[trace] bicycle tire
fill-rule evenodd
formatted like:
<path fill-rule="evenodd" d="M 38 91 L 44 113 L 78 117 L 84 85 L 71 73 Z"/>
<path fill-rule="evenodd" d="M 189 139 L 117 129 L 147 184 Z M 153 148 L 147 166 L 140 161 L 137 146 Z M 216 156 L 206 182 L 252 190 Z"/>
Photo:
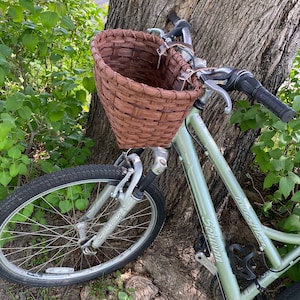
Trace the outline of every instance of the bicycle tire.
<path fill-rule="evenodd" d="M 300 298 L 300 282 L 295 282 L 295 283 L 288 287 L 278 295 L 275 298 L 275 300 L 299 300 Z"/>
<path fill-rule="evenodd" d="M 0 205 L 0 274 L 10 281 L 29 286 L 42 286 L 46 287 L 72 285 L 91 280 L 97 277 L 108 274 L 122 267 L 139 256 L 144 250 L 150 246 L 162 228 L 165 218 L 165 201 L 161 193 L 155 185 L 151 185 L 145 190 L 144 197 L 124 219 L 99 249 L 93 249 L 94 253 L 84 254 L 80 246 L 78 231 L 75 226 L 77 221 L 88 208 L 102 187 L 108 185 L 114 188 L 126 174 L 126 169 L 121 167 L 102 165 L 85 165 L 45 175 L 19 188 L 5 199 Z M 91 237 L 107 221 L 109 215 L 119 203 L 116 199 L 109 197 L 99 213 L 88 224 L 87 234 Z"/>

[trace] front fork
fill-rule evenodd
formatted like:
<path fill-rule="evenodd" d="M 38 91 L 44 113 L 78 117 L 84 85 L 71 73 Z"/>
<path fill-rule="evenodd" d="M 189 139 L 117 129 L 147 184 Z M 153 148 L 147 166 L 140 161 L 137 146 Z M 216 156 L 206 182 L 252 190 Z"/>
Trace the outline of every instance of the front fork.
<path fill-rule="evenodd" d="M 167 166 L 168 150 L 160 147 L 153 148 L 154 163 L 151 169 L 145 177 L 142 177 L 143 173 L 142 163 L 139 156 L 135 153 L 128 155 L 124 152 L 118 159 L 116 164 L 121 164 L 125 161 L 132 166 L 127 169 L 127 173 L 117 186 L 107 185 L 103 190 L 98 197 L 85 214 L 75 226 L 79 235 L 79 242 L 84 253 L 87 254 L 94 254 L 90 247 L 94 249 L 99 248 L 114 231 L 120 223 L 126 216 L 143 197 L 143 193 L 147 186 L 153 182 L 153 180 L 165 170 Z M 116 201 L 119 201 L 119 207 L 111 216 L 97 234 L 87 240 L 86 241 L 87 221 L 95 217 L 95 216 L 104 204 L 110 197 L 115 198 Z M 129 185 L 124 193 L 124 186 L 129 183 Z"/>

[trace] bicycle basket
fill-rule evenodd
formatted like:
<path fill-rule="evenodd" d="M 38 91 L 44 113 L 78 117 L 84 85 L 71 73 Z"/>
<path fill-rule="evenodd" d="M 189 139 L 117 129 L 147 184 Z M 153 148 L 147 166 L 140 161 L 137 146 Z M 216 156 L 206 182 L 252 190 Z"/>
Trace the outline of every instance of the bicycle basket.
<path fill-rule="evenodd" d="M 158 67 L 159 58 L 157 49 L 165 42 L 158 37 L 143 32 L 119 29 L 111 29 L 102 31 L 94 37 L 91 46 L 94 62 L 94 73 L 98 95 L 110 122 L 120 148 L 125 149 L 143 147 L 152 147 L 157 146 L 168 147 L 190 108 L 197 97 L 201 95 L 203 91 L 201 85 L 195 75 L 190 78 L 192 84 L 186 84 L 183 90 L 177 91 L 178 87 L 182 86 L 182 80 L 178 78 L 190 67 L 176 50 L 171 48 L 162 56 Z"/>

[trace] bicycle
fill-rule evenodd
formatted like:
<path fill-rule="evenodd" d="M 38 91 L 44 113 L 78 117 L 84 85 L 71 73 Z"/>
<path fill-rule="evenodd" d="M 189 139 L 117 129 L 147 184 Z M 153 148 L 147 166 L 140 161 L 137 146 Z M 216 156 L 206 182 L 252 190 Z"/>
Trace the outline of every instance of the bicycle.
<path fill-rule="evenodd" d="M 152 147 L 154 163 L 147 175 L 143 175 L 143 166 L 140 158 L 143 148 L 123 152 L 113 165 L 87 165 L 63 170 L 42 176 L 23 186 L 7 197 L 0 205 L 0 274 L 8 280 L 21 284 L 32 286 L 61 286 L 81 283 L 112 272 L 124 266 L 136 258 L 148 248 L 162 229 L 166 215 L 163 195 L 153 182 L 167 168 L 168 152 L 167 147 Z M 199 263 L 207 268 L 213 276 L 211 287 L 213 299 L 252 299 L 287 270 L 300 260 L 300 235 L 280 232 L 262 225 L 247 198 L 209 132 L 200 115 L 201 111 L 214 91 L 223 97 L 226 104 L 225 112 L 229 113 L 233 107 L 228 91 L 238 89 L 257 100 L 286 122 L 294 117 L 294 111 L 268 92 L 250 72 L 227 67 L 217 68 L 207 68 L 204 61 L 195 57 L 191 50 L 192 41 L 190 33 L 190 25 L 186 20 L 180 19 L 173 10 L 168 17 L 175 26 L 168 34 L 157 28 L 150 28 L 149 32 L 158 34 L 171 43 L 182 37 L 184 43 L 174 42 L 192 68 L 187 70 L 183 81 L 189 81 L 191 77 L 190 70 L 205 87 L 205 92 L 195 100 L 185 119 L 172 139 L 172 144 L 180 158 L 195 202 L 195 206 L 204 230 L 202 243 L 198 243 L 195 258 Z M 264 274 L 258 277 L 254 273 L 252 266 L 253 249 L 237 245 L 228 245 L 224 239 L 194 145 L 191 128 L 222 179 L 241 213 L 257 240 L 261 252 L 265 254 L 270 264 Z M 272 240 L 298 245 L 284 257 L 280 256 Z M 242 273 L 248 279 L 249 285 L 241 290 L 237 276 Z M 165 47 L 170 47 L 166 42 L 158 51 L 160 55 L 164 55 Z M 289 299 L 299 298 L 299 292 L 295 292 Z M 235 251 L 242 253 L 242 258 L 235 255 Z M 208 259 L 211 254 L 214 260 Z"/>

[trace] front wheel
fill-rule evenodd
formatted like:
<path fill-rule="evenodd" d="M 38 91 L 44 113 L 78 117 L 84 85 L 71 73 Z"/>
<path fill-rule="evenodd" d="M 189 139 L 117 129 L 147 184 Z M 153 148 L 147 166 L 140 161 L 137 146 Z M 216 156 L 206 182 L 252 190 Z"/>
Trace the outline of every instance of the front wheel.
<path fill-rule="evenodd" d="M 108 196 L 96 215 L 84 222 L 86 228 L 82 228 L 77 224 L 82 224 L 82 217 L 104 188 L 112 190 L 126 174 L 126 169 L 121 167 L 101 165 L 87 165 L 64 170 L 51 174 L 45 175 L 18 189 L 1 203 L 0 208 L 0 274 L 9 280 L 21 284 L 36 286 L 59 286 L 77 284 L 112 272 L 120 268 L 140 255 L 153 241 L 158 234 L 163 225 L 165 217 L 165 209 L 164 198 L 160 192 L 154 185 L 150 185 L 146 190 L 143 197 L 109 236 L 100 248 L 89 251 L 84 251 L 81 246 L 84 242 L 96 234 L 102 227 L 119 205 L 119 201 Z M 79 230 L 85 230 L 87 239 L 83 240 Z"/>

